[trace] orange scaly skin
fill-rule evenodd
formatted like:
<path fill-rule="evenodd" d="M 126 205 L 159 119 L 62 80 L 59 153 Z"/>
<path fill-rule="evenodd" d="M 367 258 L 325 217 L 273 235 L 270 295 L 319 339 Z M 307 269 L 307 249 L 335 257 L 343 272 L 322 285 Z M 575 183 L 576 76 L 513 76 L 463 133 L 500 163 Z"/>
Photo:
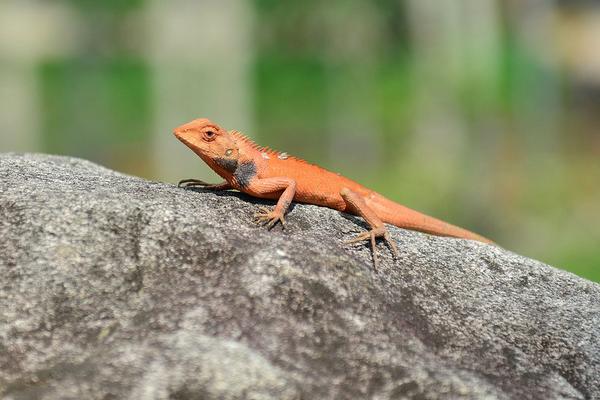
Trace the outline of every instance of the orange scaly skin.
<path fill-rule="evenodd" d="M 236 189 L 255 197 L 277 200 L 277 204 L 273 210 L 262 207 L 255 217 L 258 222 L 263 222 L 270 228 L 278 222 L 285 226 L 285 214 L 292 201 L 326 207 L 360 216 L 366 220 L 372 230 L 359 235 L 347 243 L 370 240 L 373 252 L 374 264 L 378 265 L 375 249 L 375 238 L 383 237 L 396 255 L 397 249 L 383 223 L 387 223 L 400 227 L 436 235 L 469 239 L 487 243 L 491 241 L 477 234 L 423 214 L 394 202 L 375 192 L 349 179 L 297 158 L 257 145 L 237 131 L 227 131 L 206 119 L 197 119 L 174 129 L 175 136 L 197 154 L 218 174 L 225 179 L 224 183 L 212 185 L 193 179 L 183 180 L 179 184 L 187 187 L 198 186 L 214 190 Z"/>

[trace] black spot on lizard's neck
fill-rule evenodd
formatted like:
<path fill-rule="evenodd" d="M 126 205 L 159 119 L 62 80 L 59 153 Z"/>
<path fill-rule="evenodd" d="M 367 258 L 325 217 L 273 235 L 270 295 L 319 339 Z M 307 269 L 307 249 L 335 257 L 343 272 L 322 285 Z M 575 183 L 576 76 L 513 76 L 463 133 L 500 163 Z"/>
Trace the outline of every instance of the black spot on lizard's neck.
<path fill-rule="evenodd" d="M 241 188 L 245 188 L 249 185 L 251 180 L 256 176 L 256 164 L 252 161 L 244 161 L 238 165 L 233 175 L 234 179 Z"/>
<path fill-rule="evenodd" d="M 214 160 L 217 165 L 227 171 L 231 173 L 234 173 L 238 167 L 238 163 L 236 159 L 230 159 L 226 158 L 216 157 Z"/>

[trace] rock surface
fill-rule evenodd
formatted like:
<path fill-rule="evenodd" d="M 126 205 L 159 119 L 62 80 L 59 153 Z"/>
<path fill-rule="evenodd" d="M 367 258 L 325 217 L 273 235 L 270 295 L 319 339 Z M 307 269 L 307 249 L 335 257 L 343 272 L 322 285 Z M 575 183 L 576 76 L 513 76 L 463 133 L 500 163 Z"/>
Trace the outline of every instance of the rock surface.
<path fill-rule="evenodd" d="M 216 193 L 180 189 L 174 186 L 122 175 L 82 160 L 42 155 L 0 155 L 0 399 L 396 399 L 600 399 L 600 285 L 496 247 L 390 228 L 401 252 L 395 262 L 381 243 L 380 270 L 373 272 L 368 246 L 346 247 L 341 242 L 365 228 L 359 219 L 314 206 L 295 205 L 288 217 L 288 229 L 268 232 L 251 223 L 259 202 L 234 192 Z"/>

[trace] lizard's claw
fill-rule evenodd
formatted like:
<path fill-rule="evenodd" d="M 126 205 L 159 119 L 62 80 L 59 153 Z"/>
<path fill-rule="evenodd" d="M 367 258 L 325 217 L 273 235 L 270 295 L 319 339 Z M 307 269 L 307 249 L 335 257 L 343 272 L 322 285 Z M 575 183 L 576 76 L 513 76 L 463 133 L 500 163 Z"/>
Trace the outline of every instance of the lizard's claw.
<path fill-rule="evenodd" d="M 266 226 L 268 230 L 269 230 L 277 224 L 277 222 L 281 222 L 282 228 L 285 228 L 285 221 L 283 213 L 272 210 L 266 207 L 260 207 L 258 212 L 254 216 L 255 222 Z"/>
<path fill-rule="evenodd" d="M 385 227 L 371 229 L 370 231 L 364 232 L 351 239 L 346 241 L 345 244 L 351 244 L 364 241 L 366 240 L 370 241 L 372 251 L 374 268 L 377 269 L 377 257 L 376 242 L 376 238 L 381 237 L 385 240 L 386 244 L 390 247 L 394 257 L 397 258 L 398 254 L 397 246 L 391 238 L 388 231 Z"/>

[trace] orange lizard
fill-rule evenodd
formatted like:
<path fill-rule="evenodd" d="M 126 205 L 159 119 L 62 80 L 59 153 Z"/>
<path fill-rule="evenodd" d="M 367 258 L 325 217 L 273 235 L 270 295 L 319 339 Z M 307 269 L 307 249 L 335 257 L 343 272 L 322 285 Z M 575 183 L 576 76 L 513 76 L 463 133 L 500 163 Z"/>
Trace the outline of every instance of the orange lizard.
<path fill-rule="evenodd" d="M 176 137 L 198 155 L 205 163 L 226 181 L 218 184 L 210 184 L 194 179 L 180 180 L 179 185 L 187 188 L 197 186 L 212 190 L 224 190 L 235 189 L 255 197 L 278 200 L 273 210 L 262 206 L 255 215 L 256 221 L 264 224 L 270 229 L 279 222 L 285 227 L 285 214 L 292 201 L 326 207 L 360 216 L 368 223 L 370 229 L 345 243 L 354 243 L 366 240 L 370 241 L 375 269 L 377 265 L 376 238 L 383 238 L 397 257 L 397 249 L 384 223 L 388 223 L 399 227 L 441 236 L 470 239 L 492 244 L 490 240 L 469 231 L 428 216 L 396 203 L 373 191 L 349 179 L 302 160 L 268 148 L 259 146 L 239 132 L 234 130 L 228 131 L 207 119 L 196 119 L 175 129 L 174 133 Z"/>

